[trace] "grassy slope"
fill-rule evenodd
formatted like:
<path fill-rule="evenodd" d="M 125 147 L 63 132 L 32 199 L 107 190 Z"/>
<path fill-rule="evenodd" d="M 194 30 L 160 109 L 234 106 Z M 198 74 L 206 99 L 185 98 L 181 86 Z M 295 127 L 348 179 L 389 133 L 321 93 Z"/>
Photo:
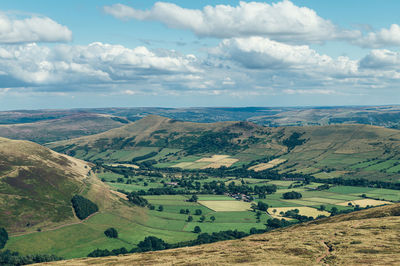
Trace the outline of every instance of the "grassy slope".
<path fill-rule="evenodd" d="M 121 265 L 140 264 L 153 265 L 157 264 L 214 265 L 229 265 L 241 263 L 255 265 L 318 265 L 324 263 L 331 265 L 395 265 L 400 263 L 398 252 L 400 245 L 399 233 L 400 229 L 400 204 L 392 206 L 385 206 L 311 222 L 273 231 L 265 234 L 255 235 L 239 240 L 225 241 L 204 245 L 184 248 L 114 257 L 77 259 L 68 261 L 53 262 L 52 265 L 62 265 L 66 263 L 76 265 Z"/>
<path fill-rule="evenodd" d="M 113 119 L 114 117 L 106 115 L 80 113 L 82 114 L 72 114 L 54 119 L 40 121 L 29 123 L 6 125 L 0 125 L 0 137 L 33 141 L 39 143 L 45 143 L 53 141 L 62 140 L 103 132 L 113 128 L 119 127 L 125 124 Z"/>
<path fill-rule="evenodd" d="M 238 166 L 242 163 L 248 163 L 253 160 L 274 155 L 278 157 L 287 158 L 286 162 L 276 168 L 283 172 L 298 172 L 314 174 L 319 177 L 325 178 L 342 176 L 361 177 L 393 181 L 398 180 L 397 163 L 400 158 L 400 131 L 365 125 L 343 125 L 271 128 L 258 126 L 254 124 L 241 122 L 225 122 L 205 124 L 185 122 L 181 122 L 157 116 L 149 116 L 143 119 L 131 124 L 99 134 L 60 142 L 51 143 L 49 147 L 61 152 L 69 153 L 74 150 L 79 157 L 91 160 L 100 158 L 113 161 L 118 160 L 111 154 L 122 150 L 127 153 L 139 154 L 144 148 L 155 151 L 165 148 L 183 149 L 178 155 L 165 155 L 160 166 L 174 165 L 170 162 L 179 162 L 184 161 L 185 151 L 189 151 L 192 145 L 200 144 L 204 145 L 208 144 L 200 141 L 206 132 L 237 133 L 241 135 L 227 140 L 230 144 L 222 147 L 212 145 L 194 155 L 202 156 L 215 153 L 229 154 L 239 159 Z M 302 134 L 300 138 L 306 142 L 290 150 L 283 144 L 284 140 L 290 137 L 294 132 Z M 100 155 L 93 156 L 97 152 L 104 152 Z M 159 160 L 163 156 L 159 156 L 154 158 Z"/>

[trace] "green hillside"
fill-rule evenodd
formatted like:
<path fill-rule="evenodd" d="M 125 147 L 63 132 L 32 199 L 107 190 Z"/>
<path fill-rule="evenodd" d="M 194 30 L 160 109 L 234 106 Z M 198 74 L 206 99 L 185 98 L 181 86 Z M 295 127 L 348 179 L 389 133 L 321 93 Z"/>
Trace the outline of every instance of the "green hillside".
<path fill-rule="evenodd" d="M 281 158 L 283 163 L 277 165 L 274 169 L 282 173 L 296 173 L 311 174 L 319 178 L 328 178 L 343 177 L 375 179 L 385 181 L 395 181 L 399 179 L 400 166 L 398 162 L 400 158 L 400 131 L 367 125 L 342 125 L 295 127 L 264 127 L 248 122 L 191 123 L 178 121 L 157 116 L 149 116 L 128 125 L 95 135 L 47 144 L 54 150 L 94 162 L 107 163 L 130 163 L 140 161 L 152 160 L 156 167 L 171 167 L 183 162 L 187 163 L 195 162 L 203 157 L 208 157 L 216 154 L 227 155 L 236 160 L 232 167 L 249 167 L 261 162 L 265 163 L 274 158 Z M 205 167 L 205 163 L 190 164 L 190 168 Z"/>

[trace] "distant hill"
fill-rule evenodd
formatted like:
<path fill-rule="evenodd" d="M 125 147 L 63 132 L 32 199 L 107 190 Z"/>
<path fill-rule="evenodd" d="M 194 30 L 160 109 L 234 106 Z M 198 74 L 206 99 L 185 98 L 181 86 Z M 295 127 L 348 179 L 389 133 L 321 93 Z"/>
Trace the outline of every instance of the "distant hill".
<path fill-rule="evenodd" d="M 109 115 L 85 113 L 61 114 L 56 113 L 52 116 L 30 118 L 32 120 L 42 118 L 38 121 L 30 121 L 27 118 L 18 120 L 16 117 L 15 120 L 29 121 L 28 123 L 23 123 L 0 125 L 0 136 L 2 137 L 15 139 L 28 140 L 43 144 L 49 142 L 68 139 L 103 132 L 113 128 L 119 127 L 131 122 L 125 119 Z"/>
<path fill-rule="evenodd" d="M 159 167 L 166 166 L 171 166 L 189 156 L 201 156 L 210 156 L 214 154 L 227 154 L 238 160 L 232 167 L 240 167 L 266 161 L 273 158 L 282 158 L 285 162 L 274 168 L 283 173 L 297 173 L 312 174 L 322 178 L 343 177 L 359 177 L 391 181 L 397 181 L 400 170 L 399 162 L 400 156 L 400 131 L 386 128 L 366 125 L 340 125 L 297 127 L 264 127 L 248 122 L 234 122 L 200 123 L 184 122 L 152 115 L 132 123 L 100 134 L 47 144 L 51 149 L 90 161 L 109 162 L 129 162 L 128 156 L 123 160 L 117 156 L 122 153 L 136 152 L 145 147 L 148 152 L 144 159 L 154 159 Z"/>
<path fill-rule="evenodd" d="M 0 124 L 31 123 L 41 121 L 52 120 L 83 113 L 90 114 L 98 114 L 109 115 L 122 118 L 131 121 L 135 121 L 140 119 L 149 115 L 157 115 L 183 121 L 207 123 L 227 121 L 248 121 L 267 126 L 296 126 L 319 125 L 346 124 L 363 124 L 387 127 L 388 128 L 400 128 L 400 106 L 396 105 L 390 106 L 348 106 L 326 107 L 204 107 L 182 108 L 141 107 L 125 108 L 93 108 L 61 110 L 28 110 L 6 111 L 0 112 Z"/>
<path fill-rule="evenodd" d="M 90 164 L 68 156 L 59 154 L 40 145 L 30 142 L 0 138 L 0 227 L 4 227 L 11 233 L 30 231 L 51 226 L 77 221 L 72 209 L 71 198 L 76 194 L 84 194 L 100 204 L 94 191 L 98 190 L 105 186 L 89 173 L 91 168 Z"/>
<path fill-rule="evenodd" d="M 254 235 L 238 240 L 224 241 L 211 244 L 160 251 L 126 255 L 115 257 L 77 259 L 66 261 L 52 262 L 51 265 L 62 265 L 66 264 L 77 265 L 130 265 L 134 264 L 141 265 L 157 265 L 174 264 L 197 265 L 232 265 L 236 264 L 257 265 L 319 265 L 323 264 L 336 265 L 396 265 L 400 264 L 398 253 L 400 246 L 400 239 L 398 235 L 400 228 L 400 204 L 392 205 L 369 209 L 314 221 L 272 231 L 264 234 Z"/>

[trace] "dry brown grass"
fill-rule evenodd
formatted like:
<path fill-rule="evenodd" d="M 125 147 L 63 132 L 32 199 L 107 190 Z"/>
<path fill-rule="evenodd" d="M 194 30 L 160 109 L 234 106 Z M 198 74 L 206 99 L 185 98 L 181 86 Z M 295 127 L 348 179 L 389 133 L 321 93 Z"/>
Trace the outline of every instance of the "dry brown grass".
<path fill-rule="evenodd" d="M 215 168 L 215 169 L 219 168 L 223 166 L 225 167 L 229 167 L 234 164 L 234 163 L 238 161 L 238 159 L 229 158 L 225 158 L 225 159 L 220 160 L 216 162 L 212 163 L 202 167 L 201 169 L 211 168 Z"/>
<path fill-rule="evenodd" d="M 267 163 L 261 163 L 257 165 L 250 167 L 249 170 L 253 170 L 257 172 L 272 168 L 282 163 L 288 161 L 285 159 L 275 159 L 273 160 L 272 160 Z"/>
<path fill-rule="evenodd" d="M 394 205 L 370 209 L 346 215 L 341 215 L 294 226 L 259 235 L 253 235 L 244 239 L 220 242 L 198 246 L 154 252 L 151 252 L 114 257 L 76 259 L 68 261 L 52 262 L 46 265 L 193 265 L 233 265 L 237 264 L 252 265 L 319 265 L 323 264 L 336 265 L 400 265 L 399 253 L 400 247 L 400 204 Z M 317 263 L 318 259 L 322 260 Z"/>
<path fill-rule="evenodd" d="M 336 205 L 347 206 L 348 206 L 350 202 L 353 206 L 359 205 L 360 207 L 373 206 L 378 206 L 388 204 L 394 204 L 391 202 L 378 200 L 370 199 L 362 199 L 360 200 L 348 201 L 340 203 L 336 203 Z"/>
<path fill-rule="evenodd" d="M 278 208 L 270 208 L 268 209 L 268 213 L 272 215 L 275 218 L 282 218 L 282 215 L 281 217 L 280 212 L 285 212 L 291 210 L 298 209 L 300 215 L 310 216 L 315 218 L 319 216 L 319 215 L 330 216 L 330 213 L 326 211 L 321 211 L 314 208 L 308 207 L 282 207 Z M 276 212 L 273 211 L 276 210 Z"/>
<path fill-rule="evenodd" d="M 197 162 L 210 162 L 212 163 L 217 162 L 230 157 L 229 155 L 214 155 L 211 157 L 207 158 L 203 158 L 196 161 Z"/>
<path fill-rule="evenodd" d="M 229 211 L 246 211 L 251 209 L 251 203 L 242 201 L 235 201 L 229 200 L 231 201 L 200 201 L 198 202 L 208 208 L 218 212 Z"/>

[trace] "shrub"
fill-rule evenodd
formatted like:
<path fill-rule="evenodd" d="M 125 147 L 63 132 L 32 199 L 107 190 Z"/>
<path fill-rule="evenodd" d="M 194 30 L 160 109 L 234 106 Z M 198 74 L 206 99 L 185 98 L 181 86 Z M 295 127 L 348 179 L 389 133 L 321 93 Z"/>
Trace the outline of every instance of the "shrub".
<path fill-rule="evenodd" d="M 104 233 L 107 237 L 112 238 L 118 238 L 118 233 L 116 229 L 114 228 L 108 228 L 108 229 L 104 231 Z"/>
<path fill-rule="evenodd" d="M 97 205 L 88 199 L 83 197 L 84 196 L 76 195 L 71 199 L 71 201 L 77 217 L 82 220 L 86 218 L 99 210 Z"/>
<path fill-rule="evenodd" d="M 194 231 L 192 232 L 196 233 L 200 233 L 201 232 L 201 228 L 199 226 L 195 226 L 194 229 Z"/>

